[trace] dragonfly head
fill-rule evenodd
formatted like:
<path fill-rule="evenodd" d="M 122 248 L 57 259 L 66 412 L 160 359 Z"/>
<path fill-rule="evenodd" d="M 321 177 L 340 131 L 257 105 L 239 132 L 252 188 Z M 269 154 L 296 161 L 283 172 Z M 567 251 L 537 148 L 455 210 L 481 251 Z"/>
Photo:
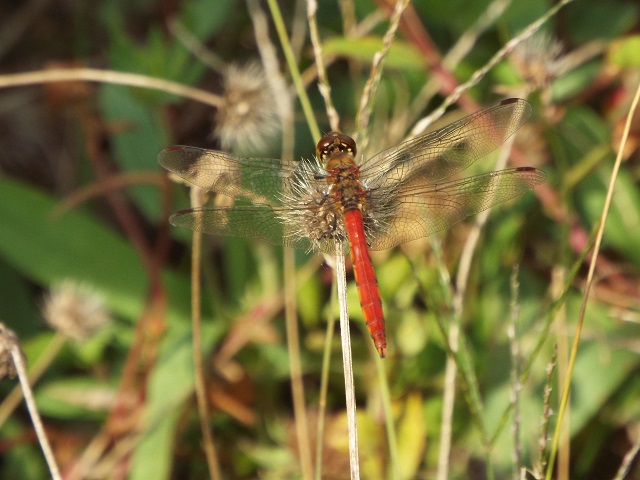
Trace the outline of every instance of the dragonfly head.
<path fill-rule="evenodd" d="M 317 145 L 317 154 L 319 159 L 324 162 L 337 154 L 348 154 L 352 159 L 355 155 L 357 150 L 355 142 L 352 138 L 339 132 L 332 131 L 321 138 Z"/>

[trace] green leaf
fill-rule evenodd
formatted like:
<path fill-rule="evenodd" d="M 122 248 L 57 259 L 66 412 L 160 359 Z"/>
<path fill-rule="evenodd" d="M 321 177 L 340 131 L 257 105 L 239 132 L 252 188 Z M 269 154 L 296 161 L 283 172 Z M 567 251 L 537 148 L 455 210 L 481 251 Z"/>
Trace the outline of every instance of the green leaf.
<path fill-rule="evenodd" d="M 636 35 L 612 42 L 608 51 L 608 59 L 610 63 L 620 68 L 636 68 L 640 67 L 640 35 Z"/>
<path fill-rule="evenodd" d="M 570 41 L 577 43 L 587 42 L 594 39 L 613 39 L 625 32 L 629 31 L 638 20 L 639 9 L 637 2 L 616 2 L 615 4 L 608 2 L 591 1 L 587 4 L 575 5 L 565 10 L 564 16 Z"/>
<path fill-rule="evenodd" d="M 332 55 L 349 57 L 364 62 L 371 63 L 375 54 L 383 49 L 383 45 L 382 38 L 370 36 L 357 39 L 350 39 L 343 37 L 334 37 L 326 41 L 323 45 L 323 50 L 326 55 Z M 397 39 L 392 45 L 389 51 L 385 63 L 385 67 L 403 70 L 424 70 L 425 66 L 424 60 L 418 51 L 412 44 Z"/>
<path fill-rule="evenodd" d="M 398 478 L 405 479 L 412 479 L 417 477 L 418 472 L 418 468 L 424 456 L 427 440 L 426 424 L 424 417 L 424 410 L 422 394 L 415 392 L 408 395 L 404 405 L 404 410 L 403 415 L 398 424 L 398 445 L 400 474 Z"/>
<path fill-rule="evenodd" d="M 559 102 L 577 95 L 594 82 L 595 78 L 601 73 L 601 67 L 600 62 L 588 62 L 564 74 L 553 81 L 551 89 L 554 102 Z"/>
<path fill-rule="evenodd" d="M 58 280 L 71 278 L 92 285 L 104 296 L 108 306 L 114 313 L 133 320 L 139 316 L 148 287 L 148 279 L 141 262 L 135 251 L 125 239 L 101 224 L 88 214 L 80 211 L 72 211 L 59 216 L 54 216 L 57 200 L 32 187 L 5 177 L 0 177 L 0 217 L 8 228 L 0 228 L 0 253 L 5 261 L 34 281 L 43 284 L 51 284 Z M 180 312 L 180 316 L 188 316 L 189 285 L 186 281 L 171 274 L 165 274 L 164 279 L 169 291 L 173 293 L 171 311 Z"/>
<path fill-rule="evenodd" d="M 32 187 L 5 177 L 0 179 L 0 217 L 9 228 L 0 228 L 0 252 L 6 261 L 35 281 L 44 284 L 50 284 L 58 280 L 69 278 L 90 283 L 104 295 L 110 307 L 117 313 L 129 318 L 135 318 L 139 313 L 147 282 L 141 262 L 133 250 L 123 238 L 101 225 L 87 214 L 75 211 L 54 217 L 57 201 Z"/>
<path fill-rule="evenodd" d="M 629 377 L 638 366 L 638 356 L 630 351 L 613 348 L 595 341 L 581 345 L 572 378 L 571 403 L 571 430 L 573 434 L 581 430 L 593 419 L 597 412 L 607 404 L 607 400 L 627 381 Z"/>
<path fill-rule="evenodd" d="M 237 0 L 216 0 L 214 3 L 209 0 L 190 0 L 192 1 L 182 3 L 182 9 L 181 16 L 185 25 L 191 34 L 195 35 L 203 41 L 222 27 L 227 26 L 230 19 L 231 8 L 236 7 L 235 14 L 237 15 L 241 10 L 237 10 L 238 4 Z"/>
<path fill-rule="evenodd" d="M 115 392 L 115 388 L 91 377 L 67 378 L 50 382 L 38 388 L 36 394 L 36 400 L 40 413 L 52 417 L 70 419 L 99 419 L 104 417 L 113 399 Z"/>
<path fill-rule="evenodd" d="M 175 433 L 177 422 L 180 417 L 180 410 L 174 410 L 167 413 L 164 419 L 156 425 L 151 426 L 138 445 L 132 458 L 131 470 L 128 476 L 129 480 L 146 480 L 150 479 L 159 480 L 171 478 L 171 471 Z"/>
<path fill-rule="evenodd" d="M 19 273 L 4 262 L 0 261 L 0 320 L 12 329 L 23 341 L 41 329 L 41 322 L 36 307 L 33 303 L 30 294 L 28 282 Z"/>
<path fill-rule="evenodd" d="M 630 241 L 630 232 L 637 232 L 640 228 L 640 193 L 635 182 L 626 170 L 621 170 L 617 178 L 610 211 L 606 222 L 603 243 L 603 247 L 613 247 L 627 256 L 636 266 L 640 266 L 640 251 L 636 242 Z M 611 169 L 609 165 L 601 167 L 592 178 L 593 182 L 584 185 L 581 189 L 584 193 L 584 202 L 585 212 L 588 216 L 590 224 L 595 224 L 599 221 L 606 195 L 606 191 L 611 173 Z"/>
<path fill-rule="evenodd" d="M 151 26 L 148 30 L 146 41 L 141 42 L 128 36 L 126 28 L 122 21 L 122 14 L 119 7 L 112 3 L 103 3 L 102 8 L 103 13 L 101 16 L 109 32 L 110 40 L 108 53 L 109 57 L 110 68 L 114 70 L 136 73 L 176 81 L 190 85 L 194 84 L 204 71 L 205 66 L 200 62 L 176 39 L 166 35 L 163 28 L 159 26 Z M 165 102 L 169 95 L 155 91 L 148 91 L 147 96 Z"/>
<path fill-rule="evenodd" d="M 104 118 L 108 123 L 127 126 L 124 130 L 114 135 L 111 140 L 115 159 L 123 171 L 153 170 L 157 169 L 156 159 L 158 152 L 170 143 L 159 115 L 141 98 L 136 95 L 134 90 L 120 86 L 107 85 L 100 90 L 100 103 Z M 149 185 L 139 185 L 126 190 L 150 219 L 158 219 L 160 214 L 160 202 L 156 187 Z"/>
<path fill-rule="evenodd" d="M 145 429 L 140 442 L 134 453 L 131 479 L 157 479 L 168 478 L 171 467 L 172 451 L 175 425 L 181 411 L 181 405 L 192 396 L 194 384 L 193 355 L 191 329 L 190 323 L 170 323 L 156 366 L 150 376 L 144 422 Z M 210 351 L 223 332 L 224 326 L 221 322 L 213 323 L 205 321 L 202 328 L 202 348 L 203 354 Z M 152 461 L 157 457 L 161 457 L 162 461 Z"/>

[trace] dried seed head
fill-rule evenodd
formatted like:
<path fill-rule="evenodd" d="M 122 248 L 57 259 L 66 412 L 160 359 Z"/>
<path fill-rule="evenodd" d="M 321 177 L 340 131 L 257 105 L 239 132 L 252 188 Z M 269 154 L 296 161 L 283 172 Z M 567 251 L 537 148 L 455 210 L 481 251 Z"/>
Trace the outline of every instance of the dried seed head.
<path fill-rule="evenodd" d="M 88 338 L 101 328 L 111 321 L 103 299 L 94 289 L 86 285 L 70 280 L 65 280 L 54 286 L 46 297 L 43 305 L 42 312 L 45 319 L 50 326 L 64 335 L 75 340 L 84 340 Z"/>
<path fill-rule="evenodd" d="M 13 357 L 14 348 L 18 343 L 18 337 L 13 331 L 7 328 L 4 324 L 0 322 L 0 379 L 1 379 L 7 376 L 14 378 L 17 374 Z"/>
<path fill-rule="evenodd" d="M 531 37 L 516 47 L 511 54 L 511 58 L 515 67 L 521 76 L 530 86 L 531 90 L 540 90 L 548 87 L 552 81 L 564 71 L 564 57 L 562 54 L 563 46 L 557 41 L 545 34 L 538 34 Z"/>
<path fill-rule="evenodd" d="M 224 75 L 224 103 L 218 110 L 216 116 L 216 127 L 214 133 L 220 140 L 223 149 L 244 153 L 263 151 L 280 131 L 280 122 L 278 117 L 276 100 L 268 80 L 262 67 L 255 61 L 242 66 L 232 65 L 227 68 Z"/>

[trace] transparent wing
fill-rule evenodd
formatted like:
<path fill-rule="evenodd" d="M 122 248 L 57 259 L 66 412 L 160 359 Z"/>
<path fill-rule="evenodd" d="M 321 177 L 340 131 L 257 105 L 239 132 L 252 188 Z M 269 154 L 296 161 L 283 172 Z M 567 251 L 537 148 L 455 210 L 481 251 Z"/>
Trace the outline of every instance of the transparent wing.
<path fill-rule="evenodd" d="M 329 195 L 326 174 L 319 163 L 309 160 L 298 162 L 258 158 L 243 158 L 228 153 L 185 146 L 173 146 L 160 151 L 158 162 L 190 183 L 206 190 L 218 192 L 236 198 L 239 203 L 228 207 L 208 207 L 184 210 L 173 215 L 170 219 L 172 225 L 217 235 L 255 238 L 279 245 L 285 245 L 309 251 L 316 250 L 334 254 L 337 241 L 343 242 L 347 253 L 348 249 L 343 219 L 338 216 L 334 200 Z"/>
<path fill-rule="evenodd" d="M 343 242 L 343 249 L 347 254 L 349 250 L 342 217 L 335 216 L 329 205 L 310 206 L 304 209 L 281 207 L 273 207 L 265 205 L 239 205 L 228 207 L 208 207 L 189 209 L 178 212 L 170 217 L 170 223 L 175 226 L 215 235 L 242 237 L 258 239 L 277 245 L 283 245 L 308 251 L 320 251 L 334 255 L 337 241 Z"/>
<path fill-rule="evenodd" d="M 436 131 L 422 135 L 381 152 L 362 164 L 361 173 L 363 181 L 368 188 L 390 187 L 394 185 L 398 188 L 407 183 L 413 183 L 419 179 L 426 183 L 432 183 L 458 173 L 480 158 L 494 150 L 515 133 L 530 115 L 531 107 L 527 102 L 521 99 L 507 99 L 498 104 L 464 118 Z"/>
<path fill-rule="evenodd" d="M 269 205 L 278 203 L 278 197 L 284 188 L 283 184 L 293 177 L 299 170 L 300 162 L 260 158 L 244 158 L 224 152 L 209 150 L 186 146 L 172 146 L 161 151 L 158 156 L 158 161 L 160 165 L 176 174 L 188 182 L 206 190 L 218 192 L 236 198 L 245 198 L 255 203 Z M 309 178 L 307 182 L 313 182 L 313 178 Z"/>
<path fill-rule="evenodd" d="M 391 188 L 383 188 L 371 191 L 369 197 L 372 213 L 368 223 L 373 226 L 368 233 L 368 242 L 373 250 L 387 249 L 402 243 L 424 237 L 447 228 L 469 216 L 520 195 L 545 181 L 547 174 L 529 166 L 490 173 L 454 181 L 425 185 L 408 186 L 399 194 Z"/>

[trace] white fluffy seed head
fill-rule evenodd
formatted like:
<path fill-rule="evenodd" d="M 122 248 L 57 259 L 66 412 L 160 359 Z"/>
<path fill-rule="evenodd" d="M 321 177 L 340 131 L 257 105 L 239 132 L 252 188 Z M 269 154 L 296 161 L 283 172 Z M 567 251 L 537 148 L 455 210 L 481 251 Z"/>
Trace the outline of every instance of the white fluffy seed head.
<path fill-rule="evenodd" d="M 42 310 L 43 317 L 50 326 L 67 337 L 80 341 L 88 338 L 111 321 L 111 319 L 102 296 L 89 286 L 72 280 L 65 280 L 53 286 L 50 292 L 45 298 Z"/>
<path fill-rule="evenodd" d="M 218 109 L 215 120 L 216 124 L 214 133 L 220 140 L 222 149 L 246 154 L 264 151 L 280 132 L 280 124 L 275 96 L 263 69 L 258 63 L 252 62 L 242 66 L 231 65 L 225 70 L 223 82 L 224 92 L 223 91 L 224 104 Z"/>

